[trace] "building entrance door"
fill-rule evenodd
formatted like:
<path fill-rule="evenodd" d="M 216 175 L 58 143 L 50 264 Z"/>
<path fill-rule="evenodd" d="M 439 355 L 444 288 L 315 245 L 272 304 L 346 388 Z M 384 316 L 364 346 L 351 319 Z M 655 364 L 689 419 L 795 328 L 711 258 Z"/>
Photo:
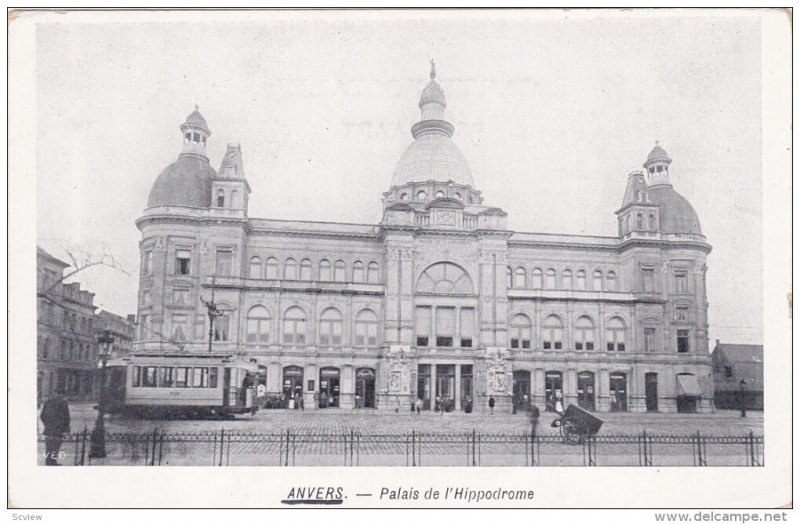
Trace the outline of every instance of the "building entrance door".
<path fill-rule="evenodd" d="M 626 375 L 623 373 L 612 373 L 610 376 L 610 411 L 627 411 L 627 392 Z"/>
<path fill-rule="evenodd" d="M 513 372 L 513 409 L 515 412 L 521 410 L 526 411 L 530 409 L 531 401 L 531 385 L 530 372 L 525 370 L 518 370 Z"/>
<path fill-rule="evenodd" d="M 645 376 L 646 411 L 650 412 L 658 412 L 658 392 L 657 373 L 646 373 Z"/>
<path fill-rule="evenodd" d="M 436 394 L 440 402 L 440 409 L 447 411 L 452 411 L 455 404 L 455 365 L 437 365 L 436 372 Z"/>
<path fill-rule="evenodd" d="M 431 410 L 431 368 L 430 364 L 419 364 L 418 370 L 417 398 L 422 401 L 422 410 Z"/>
<path fill-rule="evenodd" d="M 578 403 L 579 407 L 593 412 L 596 408 L 595 404 L 594 373 L 590 372 L 582 372 L 578 374 L 578 387 L 577 391 L 578 395 Z"/>
<path fill-rule="evenodd" d="M 375 373 L 374 369 L 368 368 L 361 368 L 356 370 L 356 408 L 375 408 Z"/>
<path fill-rule="evenodd" d="M 461 373 L 460 382 L 461 380 L 460 391 L 461 396 L 460 401 L 462 410 L 468 413 L 472 413 L 473 404 L 474 400 L 472 388 L 473 382 L 472 369 L 472 365 L 461 365 L 460 373 Z"/>
<path fill-rule="evenodd" d="M 556 406 L 563 410 L 563 389 L 562 372 L 547 372 L 545 375 L 545 391 L 546 411 L 557 411 Z"/>
<path fill-rule="evenodd" d="M 332 367 L 325 367 L 320 369 L 320 381 L 319 404 L 319 408 L 339 407 L 340 383 L 340 373 L 338 368 Z"/>
<path fill-rule="evenodd" d="M 287 408 L 294 409 L 298 408 L 296 401 L 297 395 L 302 395 L 303 385 L 303 368 L 299 366 L 288 366 L 283 369 L 283 394 Z"/>

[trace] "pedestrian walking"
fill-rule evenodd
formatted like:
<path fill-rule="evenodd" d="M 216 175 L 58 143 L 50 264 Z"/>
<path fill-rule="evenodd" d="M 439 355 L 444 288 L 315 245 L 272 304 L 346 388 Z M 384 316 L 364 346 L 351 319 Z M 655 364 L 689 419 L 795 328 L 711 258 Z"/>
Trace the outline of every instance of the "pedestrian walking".
<path fill-rule="evenodd" d="M 68 404 L 63 396 L 57 394 L 48 399 L 42 408 L 40 417 L 44 425 L 44 431 L 46 446 L 46 455 L 45 464 L 49 466 L 55 466 L 59 465 L 58 461 L 59 453 L 63 440 L 63 434 L 70 432 L 70 416 Z"/>
<path fill-rule="evenodd" d="M 495 404 L 495 400 L 493 396 L 490 396 L 488 401 L 488 405 L 490 409 L 490 414 L 494 415 L 493 414 L 493 412 Z"/>
<path fill-rule="evenodd" d="M 540 414 L 538 407 L 534 405 L 530 405 L 530 411 L 531 435 L 536 435 L 537 425 L 538 427 L 538 421 Z"/>
<path fill-rule="evenodd" d="M 417 398 L 415 402 L 416 413 L 419 415 L 421 413 L 422 405 L 422 400 L 419 398 Z"/>

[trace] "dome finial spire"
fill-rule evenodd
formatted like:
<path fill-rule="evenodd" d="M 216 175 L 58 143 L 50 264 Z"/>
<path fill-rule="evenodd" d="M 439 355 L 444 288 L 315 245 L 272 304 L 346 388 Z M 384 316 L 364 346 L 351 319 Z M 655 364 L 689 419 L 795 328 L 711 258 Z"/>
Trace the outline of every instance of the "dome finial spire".
<path fill-rule="evenodd" d="M 199 111 L 199 106 L 196 102 L 194 106 L 195 111 Z"/>
<path fill-rule="evenodd" d="M 433 80 L 436 78 L 436 74 L 435 63 L 433 59 L 431 59 L 430 62 L 431 66 L 430 75 L 430 79 Z"/>

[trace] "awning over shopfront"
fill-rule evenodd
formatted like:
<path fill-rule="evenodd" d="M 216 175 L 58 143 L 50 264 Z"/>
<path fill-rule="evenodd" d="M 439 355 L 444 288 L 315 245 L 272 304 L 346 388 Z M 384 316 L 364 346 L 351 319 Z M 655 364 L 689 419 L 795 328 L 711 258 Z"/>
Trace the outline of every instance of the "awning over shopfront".
<path fill-rule="evenodd" d="M 702 390 L 695 375 L 686 374 L 677 375 L 677 396 L 696 397 L 702 397 Z"/>

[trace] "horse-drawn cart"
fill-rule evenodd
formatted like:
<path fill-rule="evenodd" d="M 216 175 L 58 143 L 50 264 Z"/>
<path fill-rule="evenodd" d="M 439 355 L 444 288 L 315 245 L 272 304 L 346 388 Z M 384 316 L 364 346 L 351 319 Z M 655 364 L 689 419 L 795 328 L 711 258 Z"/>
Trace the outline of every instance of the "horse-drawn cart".
<path fill-rule="evenodd" d="M 601 419 L 584 409 L 570 403 L 563 413 L 550 425 L 553 427 L 558 427 L 563 439 L 566 444 L 579 444 L 583 442 L 586 437 L 596 435 L 603 423 Z"/>

